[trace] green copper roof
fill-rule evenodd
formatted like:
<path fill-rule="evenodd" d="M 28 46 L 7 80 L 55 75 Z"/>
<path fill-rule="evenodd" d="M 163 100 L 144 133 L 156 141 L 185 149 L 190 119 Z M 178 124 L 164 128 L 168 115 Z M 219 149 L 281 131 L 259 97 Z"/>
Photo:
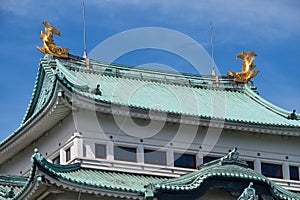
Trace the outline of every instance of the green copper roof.
<path fill-rule="evenodd" d="M 214 76 L 204 76 L 171 72 L 146 69 L 106 63 L 90 60 L 90 69 L 87 69 L 85 59 L 78 57 L 72 56 L 68 59 L 62 59 L 56 58 L 50 55 L 46 55 L 41 60 L 31 100 L 21 126 L 11 135 L 0 144 L 1 146 L 14 136 L 40 113 L 55 99 L 56 93 L 54 92 L 58 85 L 63 85 L 75 96 L 79 95 L 94 100 L 105 103 L 179 115 L 185 115 L 198 117 L 206 119 L 215 119 L 227 122 L 261 125 L 265 125 L 275 127 L 285 127 L 292 128 L 294 132 L 299 132 L 300 124 L 300 115 L 296 114 L 298 120 L 287 119 L 291 111 L 284 110 L 268 102 L 258 95 L 254 86 L 250 83 L 242 84 L 238 84 L 228 77 L 219 77 L 218 87 Z M 96 94 L 95 89 L 99 83 L 102 95 Z"/>
<path fill-rule="evenodd" d="M 157 177 L 146 175 L 134 174 L 119 172 L 105 171 L 90 169 L 81 168 L 79 163 L 75 164 L 67 165 L 58 165 L 50 163 L 36 150 L 32 157 L 32 166 L 29 178 L 27 180 L 24 184 L 23 188 L 19 190 L 19 193 L 15 194 L 12 199 L 19 199 L 22 195 L 30 186 L 34 181 L 37 177 L 43 177 L 40 179 L 48 179 L 45 176 L 40 174 L 40 171 L 44 171 L 47 176 L 54 177 L 56 181 L 60 184 L 62 180 L 75 184 L 77 189 L 83 186 L 87 186 L 96 189 L 102 189 L 108 191 L 117 191 L 134 193 L 138 196 L 143 197 L 145 192 L 145 186 L 152 182 L 154 182 L 166 180 L 166 178 Z M 47 183 L 56 184 L 48 180 Z M 94 193 L 98 193 L 95 190 Z"/>
<path fill-rule="evenodd" d="M 57 173 L 57 175 L 67 180 L 80 184 L 86 184 L 86 185 L 114 190 L 130 191 L 134 192 L 143 193 L 145 190 L 144 186 L 148 183 L 155 181 L 160 180 L 160 178 L 149 176 L 144 176 L 132 174 L 116 172 L 110 172 L 95 170 L 83 169 L 67 173 Z"/>
<path fill-rule="evenodd" d="M 144 186 L 149 183 L 155 181 L 163 180 L 166 178 L 160 178 L 152 176 L 148 176 L 132 174 L 119 172 L 105 171 L 89 169 L 80 168 L 80 164 L 66 165 L 57 165 L 49 163 L 48 161 L 37 152 L 32 156 L 33 162 L 39 163 L 42 167 L 46 169 L 50 172 L 55 176 L 75 183 L 86 185 L 99 188 L 103 188 L 113 190 L 131 191 L 132 192 L 143 193 L 145 190 Z"/>
<path fill-rule="evenodd" d="M 260 124 L 265 124 L 277 126 L 300 127 L 300 121 L 287 119 L 289 112 L 281 110 L 259 97 L 253 87 L 248 84 L 237 84 L 227 77 L 219 77 L 219 87 L 216 87 L 215 78 L 211 76 L 203 76 L 161 71 L 157 71 L 117 65 L 110 65 L 94 61 L 89 61 L 92 69 L 87 71 L 84 60 L 79 59 L 75 60 L 54 59 L 50 57 L 46 57 L 40 63 L 52 63 L 52 72 L 48 74 L 56 74 L 58 78 L 75 93 L 93 99 L 104 102 L 155 111 L 194 116 L 206 118 L 212 118 L 230 121 Z M 96 95 L 94 90 L 99 83 L 103 95 Z"/>
<path fill-rule="evenodd" d="M 222 158 L 201 166 L 201 169 L 195 172 L 187 174 L 177 178 L 165 178 L 139 174 L 134 174 L 122 172 L 103 171 L 99 170 L 81 168 L 80 164 L 64 165 L 57 165 L 49 163 L 41 154 L 36 151 L 32 157 L 32 166 L 30 174 L 25 183 L 24 178 L 16 180 L 18 178 L 11 177 L 8 182 L 11 183 L 16 182 L 21 183 L 22 188 L 19 187 L 15 192 L 11 194 L 10 199 L 20 199 L 25 191 L 29 191 L 36 179 L 43 180 L 46 184 L 60 185 L 66 183 L 66 187 L 72 190 L 78 190 L 84 186 L 87 192 L 87 187 L 91 189 L 95 195 L 99 191 L 99 194 L 104 195 L 99 190 L 113 193 L 117 191 L 123 192 L 122 195 L 126 193 L 130 194 L 134 194 L 138 197 L 152 197 L 164 192 L 175 195 L 179 192 L 184 192 L 188 193 L 192 191 L 197 190 L 203 186 L 207 180 L 220 180 L 225 177 L 227 181 L 243 180 L 246 182 L 253 182 L 254 186 L 259 183 L 265 185 L 272 190 L 274 195 L 279 199 L 296 200 L 300 200 L 300 195 L 286 190 L 262 175 L 246 167 L 246 162 L 239 158 L 239 155 L 236 149 Z M 1 193 L 6 194 L 10 187 Z M 2 184 L 2 188 L 7 186 Z"/>
<path fill-rule="evenodd" d="M 210 179 L 229 178 L 233 180 L 245 180 L 249 182 L 252 181 L 258 183 L 264 183 L 268 185 L 273 191 L 276 197 L 280 199 L 296 200 L 300 200 L 300 194 L 294 193 L 286 190 L 272 181 L 268 179 L 268 178 L 249 168 L 247 168 L 247 163 L 240 158 L 239 159 L 239 155 L 236 149 L 230 153 L 222 158 L 203 165 L 200 170 L 177 178 L 170 179 L 155 183 L 151 183 L 151 185 L 154 185 L 156 191 L 162 190 L 167 191 L 189 191 L 197 189 L 203 186 L 206 180 Z"/>
<path fill-rule="evenodd" d="M 5 175 L 1 175 L 0 173 L 0 200 L 8 200 L 12 199 L 15 194 L 19 193 L 26 183 L 27 179 L 26 177 L 19 176 Z"/>

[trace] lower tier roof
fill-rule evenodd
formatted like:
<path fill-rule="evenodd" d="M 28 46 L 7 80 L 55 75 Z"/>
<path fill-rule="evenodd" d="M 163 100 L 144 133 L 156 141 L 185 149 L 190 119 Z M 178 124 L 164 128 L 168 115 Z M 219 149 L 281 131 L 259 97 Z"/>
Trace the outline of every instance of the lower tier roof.
<path fill-rule="evenodd" d="M 177 178 L 170 178 L 120 172 L 106 171 L 82 168 L 79 164 L 59 165 L 51 164 L 36 150 L 32 158 L 32 166 L 30 175 L 26 180 L 23 178 L 16 178 L 13 176 L 5 176 L 8 181 L 6 185 L 1 182 L 4 176 L 0 176 L 1 190 L 0 199 L 21 199 L 25 197 L 29 199 L 36 192 L 41 191 L 40 188 L 44 185 L 49 187 L 49 184 L 62 190 L 78 191 L 91 194 L 112 196 L 116 197 L 136 199 L 147 199 L 155 197 L 163 197 L 167 195 L 172 199 L 178 195 L 189 195 L 190 192 L 197 194 L 197 191 L 202 190 L 209 181 L 214 180 L 229 182 L 234 183 L 243 183 L 247 185 L 251 184 L 258 189 L 258 193 L 267 189 L 259 190 L 259 188 L 264 187 L 268 189 L 271 195 L 277 199 L 300 200 L 300 195 L 286 190 L 264 176 L 246 167 L 246 162 L 241 159 L 236 149 L 222 158 L 201 166 L 196 172 L 190 173 Z M 17 190 L 17 186 L 12 186 L 12 182 L 20 184 Z M 237 190 L 240 195 L 243 191 L 243 188 Z M 1 194 L 8 194 L 10 191 L 10 196 Z M 230 187 L 225 189 L 230 191 Z"/>

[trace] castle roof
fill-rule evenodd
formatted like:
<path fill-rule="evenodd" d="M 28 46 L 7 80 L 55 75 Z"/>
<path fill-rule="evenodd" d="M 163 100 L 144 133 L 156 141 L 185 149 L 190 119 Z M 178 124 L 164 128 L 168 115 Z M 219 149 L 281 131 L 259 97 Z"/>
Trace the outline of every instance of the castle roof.
<path fill-rule="evenodd" d="M 84 106 L 88 109 L 98 108 L 102 112 L 129 115 L 136 117 L 149 117 L 148 111 L 159 120 L 164 120 L 181 123 L 188 123 L 196 125 L 213 126 L 220 128 L 284 135 L 300 136 L 300 116 L 296 114 L 296 119 L 288 119 L 291 112 L 282 109 L 272 104 L 261 97 L 251 82 L 245 83 L 236 83 L 231 77 L 220 77 L 216 83 L 216 76 L 203 76 L 199 75 L 139 68 L 102 62 L 91 60 L 87 63 L 85 58 L 71 56 L 67 59 L 54 57 L 50 55 L 46 55 L 41 59 L 33 94 L 23 121 L 18 129 L 6 139 L 0 143 L 0 163 L 7 159 L 12 154 L 11 147 L 20 150 L 56 124 L 78 107 Z"/>
<path fill-rule="evenodd" d="M 198 170 L 192 173 L 187 174 L 177 178 L 170 178 L 120 172 L 105 171 L 101 170 L 89 169 L 81 167 L 80 163 L 65 165 L 58 165 L 50 163 L 36 150 L 32 157 L 32 165 L 30 174 L 28 178 L 14 178 L 16 185 L 17 181 L 22 187 L 17 188 L 6 183 L 6 188 L 1 187 L 0 199 L 22 199 L 25 197 L 28 199 L 33 199 L 43 193 L 45 188 L 49 191 L 53 190 L 57 193 L 65 191 L 71 191 L 103 196 L 110 196 L 131 199 L 151 199 L 154 197 L 159 197 L 159 199 L 177 199 L 181 197 L 185 199 L 192 197 L 198 197 L 209 189 L 218 187 L 226 189 L 236 195 L 240 195 L 245 187 L 252 181 L 256 190 L 261 195 L 270 195 L 279 199 L 295 200 L 300 199 L 299 194 L 288 191 L 254 170 L 247 168 L 243 160 L 239 158 L 237 151 L 233 151 L 222 158 L 204 165 Z M 2 178 L 5 176 L 0 176 L 0 184 Z"/>
<path fill-rule="evenodd" d="M 92 60 L 89 61 L 90 69 L 87 69 L 85 59 L 78 57 L 70 57 L 70 59 L 60 59 L 47 55 L 40 61 L 41 68 L 37 80 L 31 102 L 29 106 L 23 122 L 24 123 L 42 109 L 46 102 L 51 96 L 56 94 L 51 93 L 57 81 L 63 85 L 75 95 L 79 95 L 97 101 L 122 106 L 159 112 L 199 117 L 209 119 L 225 120 L 225 121 L 273 126 L 300 128 L 300 121 L 287 119 L 291 112 L 282 109 L 274 105 L 260 97 L 255 87 L 249 82 L 244 84 L 234 82 L 232 78 L 228 77 L 219 77 L 218 85 L 214 76 L 204 76 L 198 75 L 146 69 L 142 69 L 135 67 L 104 63 Z M 43 71 L 49 80 L 46 84 L 41 81 Z M 94 91 L 100 85 L 101 94 Z M 40 91 L 43 89 L 49 91 L 48 95 Z"/>

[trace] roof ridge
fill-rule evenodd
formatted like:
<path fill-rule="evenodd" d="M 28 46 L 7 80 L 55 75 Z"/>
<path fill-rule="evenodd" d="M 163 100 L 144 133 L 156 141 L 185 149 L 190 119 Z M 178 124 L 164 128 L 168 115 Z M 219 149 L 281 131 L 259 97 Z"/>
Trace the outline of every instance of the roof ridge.
<path fill-rule="evenodd" d="M 205 75 L 195 74 L 183 72 L 177 72 L 165 70 L 161 70 L 145 68 L 140 68 L 132 66 L 118 64 L 112 63 L 107 63 L 94 60 L 90 59 L 90 67 L 88 70 L 86 67 L 86 62 L 84 58 L 78 57 L 70 57 L 70 59 L 62 59 L 56 58 L 57 61 L 61 62 L 62 65 L 67 66 L 69 70 L 80 71 L 90 73 L 94 73 L 121 78 L 128 78 L 142 80 L 146 80 L 154 82 L 160 82 L 172 84 L 178 84 L 193 87 L 201 87 L 211 89 L 236 89 L 243 90 L 244 83 L 235 83 L 232 77 L 226 76 L 218 76 L 218 83 L 216 83 L 216 77 L 212 75 Z"/>

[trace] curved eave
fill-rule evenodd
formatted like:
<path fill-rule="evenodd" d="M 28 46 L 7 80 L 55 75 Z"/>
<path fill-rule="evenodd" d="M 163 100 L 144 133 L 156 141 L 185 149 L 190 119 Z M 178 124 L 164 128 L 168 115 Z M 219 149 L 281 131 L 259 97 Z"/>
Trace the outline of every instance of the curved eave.
<path fill-rule="evenodd" d="M 263 106 L 271 110 L 281 116 L 285 118 L 287 118 L 291 113 L 291 111 L 288 111 L 279 107 L 268 101 L 263 98 L 256 93 L 252 90 L 251 89 L 248 85 L 245 85 L 245 92 L 253 99 L 258 102 Z M 296 115 L 299 121 L 300 118 L 300 114 L 296 114 Z"/>
<path fill-rule="evenodd" d="M 42 193 L 47 195 L 51 193 L 52 188 L 56 193 L 69 191 L 74 192 L 103 196 L 119 198 L 126 199 L 137 199 L 144 200 L 143 194 L 126 191 L 113 190 L 109 190 L 92 186 L 87 185 L 83 185 L 75 183 L 62 179 L 58 177 L 54 177 L 48 174 L 43 172 L 39 172 L 39 174 L 34 177 L 23 190 L 18 193 L 12 200 L 23 199 L 36 199 L 34 197 L 41 195 L 40 188 L 44 188 Z"/>
<path fill-rule="evenodd" d="M 124 188 L 112 187 L 107 185 L 91 184 L 79 181 L 74 179 L 66 178 L 62 173 L 71 173 L 74 171 L 80 170 L 80 163 L 69 165 L 57 165 L 49 163 L 43 156 L 36 151 L 32 158 L 32 166 L 29 177 L 25 185 L 19 193 L 15 195 L 13 199 L 20 199 L 29 198 L 36 195 L 36 191 L 44 185 L 48 188 L 52 185 L 60 190 L 65 191 L 73 191 L 97 195 L 130 199 L 143 199 L 144 190 L 133 190 L 129 188 Z"/>
<path fill-rule="evenodd" d="M 281 199 L 296 200 L 300 199 L 300 195 L 296 193 L 287 190 L 278 185 L 266 177 L 251 169 L 246 168 L 236 165 L 230 165 L 218 166 L 218 163 L 209 167 L 205 167 L 198 171 L 180 177 L 164 181 L 160 183 L 154 183 L 156 193 L 163 192 L 187 192 L 195 190 L 199 190 L 207 181 L 212 180 L 225 179 L 235 181 L 254 182 L 254 184 L 259 184 L 264 185 L 272 191 L 273 195 Z"/>
<path fill-rule="evenodd" d="M 57 187 L 63 188 L 64 190 L 68 190 L 78 192 L 90 194 L 95 195 L 111 197 L 129 199 L 137 199 L 144 200 L 143 193 L 138 193 L 130 191 L 116 190 L 111 189 L 100 188 L 94 185 L 87 185 L 81 184 L 67 180 L 60 178 L 55 178 L 51 176 L 45 174 L 45 180 L 46 178 L 48 185 L 49 183 Z"/>
<path fill-rule="evenodd" d="M 52 96 L 42 109 L 40 109 L 36 114 L 32 116 L 23 124 L 11 135 L 0 144 L 0 164 L 4 162 L 16 154 L 30 144 L 39 137 L 56 124 L 62 119 L 66 117 L 71 111 L 71 108 L 65 105 L 63 101 L 57 96 L 59 86 L 56 82 L 53 92 Z"/>
<path fill-rule="evenodd" d="M 39 95 L 42 85 L 45 73 L 44 75 L 43 71 L 44 72 L 41 66 L 38 69 L 38 70 L 35 83 L 34 86 L 33 93 L 32 91 L 31 99 L 28 106 L 22 121 L 21 123 L 21 127 L 30 117 L 30 115 L 32 115 L 34 109 L 34 105 L 35 105 L 38 99 Z"/>
<path fill-rule="evenodd" d="M 31 100 L 30 101 L 23 119 L 21 125 L 10 135 L 2 141 L 0 143 L 0 149 L 14 137 L 17 135 L 21 135 L 18 133 L 20 132 L 29 125 L 32 121 L 36 120 L 36 118 L 39 118 L 40 114 L 43 113 L 45 108 L 50 106 L 49 105 L 49 104 L 53 104 L 53 99 L 54 94 L 56 91 L 57 80 L 55 76 L 52 72 L 51 67 L 56 64 L 52 62 L 47 60 L 48 56 L 46 54 L 45 58 L 40 59 L 40 64 L 35 82 Z M 52 90 L 50 91 L 50 95 L 52 98 L 49 98 L 45 103 L 43 107 L 36 112 L 34 112 L 36 105 L 40 95 L 40 91 L 41 91 L 43 85 L 43 81 L 45 76 L 49 76 L 48 77 L 52 84 Z"/>
<path fill-rule="evenodd" d="M 55 80 L 56 82 L 55 74 L 52 73 L 51 67 L 55 66 L 55 62 L 52 62 L 48 60 L 49 58 L 50 57 L 46 55 L 45 57 L 40 59 L 40 63 L 37 74 L 31 99 L 28 106 L 23 119 L 21 125 L 25 124 L 29 119 L 35 117 L 32 115 L 35 115 L 34 110 L 36 105 L 39 98 L 40 92 L 42 88 L 43 82 L 45 75 L 46 75 L 54 85 Z M 50 92 L 53 93 L 53 90 Z"/>

